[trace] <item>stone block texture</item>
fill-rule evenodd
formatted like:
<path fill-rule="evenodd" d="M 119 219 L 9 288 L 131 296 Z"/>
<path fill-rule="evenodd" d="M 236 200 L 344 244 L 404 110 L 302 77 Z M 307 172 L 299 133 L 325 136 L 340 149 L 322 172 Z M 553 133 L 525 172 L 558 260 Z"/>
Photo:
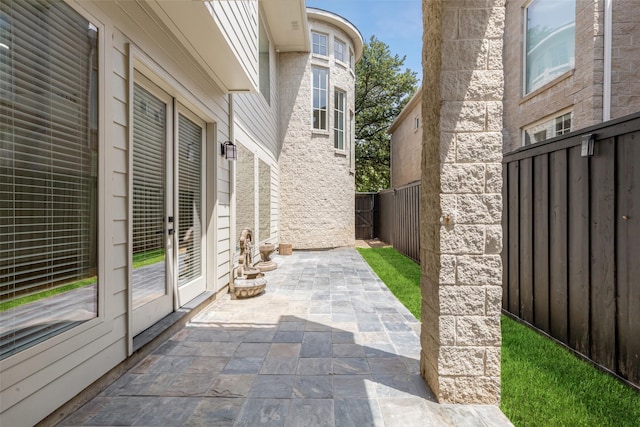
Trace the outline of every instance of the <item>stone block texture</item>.
<path fill-rule="evenodd" d="M 423 95 L 422 105 L 423 119 L 421 227 L 422 291 L 421 373 L 440 402 L 498 404 L 500 397 L 500 351 L 501 339 L 500 322 L 502 263 L 500 255 L 502 247 L 502 177 L 501 173 L 504 78 L 502 63 L 502 40 L 506 16 L 504 0 L 452 1 L 424 0 Z"/>
<path fill-rule="evenodd" d="M 355 91 L 355 76 L 348 63 L 335 60 L 333 52 L 336 38 L 346 44 L 347 59 L 349 50 L 355 50 L 348 35 L 337 26 L 328 21 L 309 18 L 309 25 L 311 30 L 328 36 L 328 56 L 319 56 L 308 53 L 280 53 L 280 93 L 282 146 L 279 159 L 280 177 L 280 242 L 292 244 L 294 249 L 309 249 L 353 246 L 355 242 L 355 208 L 354 204 L 355 180 L 351 157 L 354 140 L 354 123 L 353 118 Z M 312 65 L 329 70 L 328 97 L 328 127 L 326 131 L 314 130 L 312 124 Z M 334 149 L 334 92 L 336 88 L 346 93 L 345 122 L 345 149 L 341 150 Z"/>

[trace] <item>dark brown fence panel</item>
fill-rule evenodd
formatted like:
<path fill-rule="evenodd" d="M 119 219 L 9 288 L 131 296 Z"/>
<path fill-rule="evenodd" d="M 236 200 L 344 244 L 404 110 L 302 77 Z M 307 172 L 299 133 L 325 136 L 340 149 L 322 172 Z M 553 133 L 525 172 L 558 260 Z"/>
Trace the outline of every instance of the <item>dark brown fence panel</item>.
<path fill-rule="evenodd" d="M 566 150 L 561 150 L 550 153 L 549 166 L 550 213 L 549 217 L 550 253 L 549 265 L 550 271 L 550 320 L 551 334 L 564 343 L 568 342 L 567 293 L 567 264 L 568 260 L 567 235 L 567 155 Z"/>
<path fill-rule="evenodd" d="M 375 193 L 356 193 L 355 204 L 355 225 L 356 239 L 371 239 L 375 237 L 375 232 L 374 228 L 375 220 L 375 210 L 377 194 Z"/>
<path fill-rule="evenodd" d="M 420 260 L 420 232 L 419 219 L 420 183 L 416 182 L 400 188 L 390 190 L 386 190 L 379 193 L 379 214 L 378 237 L 385 242 L 390 244 L 401 253 L 417 262 Z"/>
<path fill-rule="evenodd" d="M 508 237 L 507 252 L 508 256 L 506 258 L 509 270 L 508 281 L 508 310 L 516 316 L 520 317 L 520 295 L 519 280 L 520 276 L 519 271 L 520 263 L 520 259 L 518 222 L 520 217 L 519 194 L 519 163 L 514 163 L 507 165 L 507 177 L 509 184 L 508 204 L 510 213 L 506 234 Z"/>
<path fill-rule="evenodd" d="M 637 134 L 627 134 L 618 139 L 617 162 L 620 166 L 617 170 L 617 193 L 621 195 L 617 200 L 616 211 L 618 215 L 616 234 L 618 236 L 616 252 L 618 254 L 616 268 L 618 288 L 618 316 L 617 320 L 618 332 L 619 369 L 623 376 L 638 384 L 640 380 L 640 373 L 637 366 L 640 355 L 640 341 L 637 327 L 640 323 L 640 287 L 638 283 L 640 279 L 640 264 L 639 260 L 640 246 L 638 239 L 640 235 L 640 221 L 636 220 L 640 217 L 640 185 L 640 147 Z"/>
<path fill-rule="evenodd" d="M 395 219 L 395 210 L 394 195 L 392 191 L 383 191 L 378 194 L 378 221 L 377 225 L 378 235 L 377 237 L 381 240 L 389 244 L 393 245 L 393 238 Z"/>
<path fill-rule="evenodd" d="M 616 311 L 615 293 L 616 289 L 615 276 L 615 242 L 614 207 L 615 189 L 614 185 L 615 173 L 615 142 L 612 138 L 607 140 L 598 141 L 597 150 L 597 155 L 591 163 L 591 228 L 590 232 L 591 240 L 591 307 L 592 327 L 591 355 L 594 361 L 608 367 L 615 368 L 615 337 L 616 327 L 615 323 Z"/>
<path fill-rule="evenodd" d="M 533 252 L 534 290 L 534 324 L 546 333 L 550 333 L 549 316 L 549 233 L 542 232 L 542 230 L 549 230 L 549 165 L 547 154 L 543 154 L 533 158 L 534 166 L 534 191 L 533 226 L 535 231 Z"/>
<path fill-rule="evenodd" d="M 552 141 L 520 149 L 504 156 L 504 258 L 503 308 L 560 341 L 600 365 L 640 387 L 640 265 L 640 140 L 640 113 L 557 138 Z M 583 135 L 596 134 L 594 156 L 582 157 Z"/>
<path fill-rule="evenodd" d="M 574 214 L 568 224 L 568 240 L 569 256 L 568 261 L 569 345 L 584 354 L 588 354 L 589 350 L 589 265 L 589 220 L 588 215 L 589 209 L 588 162 L 584 162 L 580 154 L 580 147 L 569 148 L 569 157 L 568 205 Z"/>

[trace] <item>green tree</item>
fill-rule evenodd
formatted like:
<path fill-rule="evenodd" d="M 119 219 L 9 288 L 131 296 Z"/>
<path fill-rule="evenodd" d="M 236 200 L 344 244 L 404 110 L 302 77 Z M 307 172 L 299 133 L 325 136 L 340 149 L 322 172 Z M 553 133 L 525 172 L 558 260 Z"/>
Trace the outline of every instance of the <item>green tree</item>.
<path fill-rule="evenodd" d="M 390 187 L 390 136 L 387 132 L 390 126 L 414 93 L 417 87 L 417 74 L 409 69 L 401 70 L 406 58 L 391 54 L 388 45 L 372 36 L 369 42 L 365 43 L 362 57 L 356 65 L 355 131 L 356 143 L 355 147 L 356 159 L 356 191 L 374 192 Z"/>

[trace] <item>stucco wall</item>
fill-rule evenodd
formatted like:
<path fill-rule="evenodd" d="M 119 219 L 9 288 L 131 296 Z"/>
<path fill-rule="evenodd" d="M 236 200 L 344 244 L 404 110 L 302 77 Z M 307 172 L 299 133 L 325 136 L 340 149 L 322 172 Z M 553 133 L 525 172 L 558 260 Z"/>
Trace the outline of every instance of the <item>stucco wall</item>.
<path fill-rule="evenodd" d="M 280 241 L 292 244 L 294 249 L 326 248 L 353 245 L 355 237 L 355 217 L 354 206 L 355 180 L 350 168 L 349 154 L 352 141 L 349 117 L 354 108 L 355 77 L 348 64 L 336 63 L 333 57 L 333 44 L 335 35 L 350 48 L 349 37 L 336 27 L 310 19 L 309 24 L 311 29 L 329 35 L 328 57 L 319 57 L 304 53 L 280 53 L 280 76 L 281 126 L 283 142 L 279 161 L 280 167 Z M 312 64 L 329 69 L 328 102 L 328 131 L 312 131 Z M 345 150 L 334 149 L 333 127 L 334 123 L 333 100 L 335 87 L 347 93 L 345 117 Z"/>
<path fill-rule="evenodd" d="M 396 120 L 390 129 L 391 135 L 391 187 L 396 188 L 410 183 L 419 180 L 421 176 L 422 125 L 422 117 L 421 100 L 422 92 L 420 88 Z M 419 122 L 416 128 L 416 118 Z"/>

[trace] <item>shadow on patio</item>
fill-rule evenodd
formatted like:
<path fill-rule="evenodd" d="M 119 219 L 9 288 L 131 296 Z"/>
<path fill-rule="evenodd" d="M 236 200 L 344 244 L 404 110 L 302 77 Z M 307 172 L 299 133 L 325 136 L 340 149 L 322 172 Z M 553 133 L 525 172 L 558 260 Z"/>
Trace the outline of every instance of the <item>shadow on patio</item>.
<path fill-rule="evenodd" d="M 62 426 L 95 425 L 193 426 L 341 426 L 510 425 L 496 406 L 439 405 L 419 374 L 419 324 L 388 290 L 353 248 L 323 252 L 299 252 L 289 257 L 275 257 L 281 268 L 267 275 L 269 283 L 265 294 L 249 300 L 230 300 L 227 294 L 212 304 L 189 324 L 95 398 L 62 422 Z"/>

